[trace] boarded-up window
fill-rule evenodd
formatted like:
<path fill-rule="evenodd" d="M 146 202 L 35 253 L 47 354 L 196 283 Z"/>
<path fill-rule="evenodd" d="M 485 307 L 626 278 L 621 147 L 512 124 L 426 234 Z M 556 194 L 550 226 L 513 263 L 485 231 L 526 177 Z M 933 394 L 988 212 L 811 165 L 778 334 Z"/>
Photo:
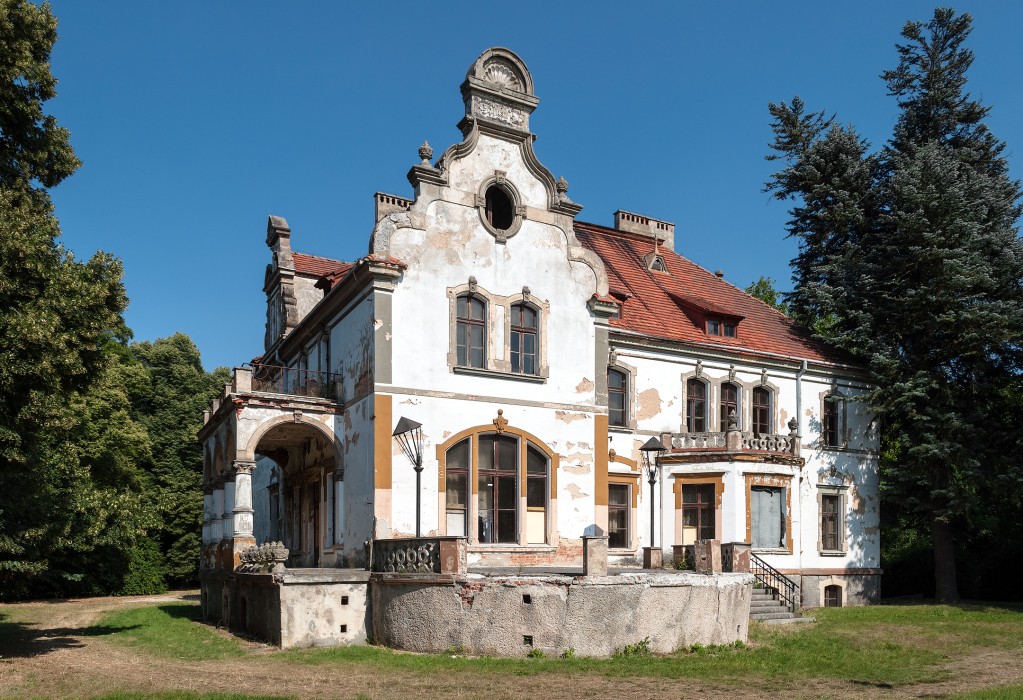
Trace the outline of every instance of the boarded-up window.
<path fill-rule="evenodd" d="M 781 548 L 785 546 L 785 489 L 780 487 L 752 486 L 750 492 L 751 534 L 753 548 Z"/>
<path fill-rule="evenodd" d="M 842 598 L 842 587 L 837 585 L 830 585 L 825 587 L 824 592 L 824 607 L 842 607 L 843 603 Z"/>

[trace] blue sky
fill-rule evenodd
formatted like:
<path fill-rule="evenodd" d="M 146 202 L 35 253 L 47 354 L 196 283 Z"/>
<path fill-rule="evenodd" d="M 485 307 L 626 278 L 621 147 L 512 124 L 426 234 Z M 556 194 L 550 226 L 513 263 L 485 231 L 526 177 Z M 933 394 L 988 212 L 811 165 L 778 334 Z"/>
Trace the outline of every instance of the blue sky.
<path fill-rule="evenodd" d="M 767 274 L 787 290 L 794 242 L 783 237 L 786 207 L 761 191 L 773 165 L 764 161 L 771 138 L 767 103 L 801 95 L 812 109 L 828 109 L 878 146 L 886 139 L 898 112 L 878 74 L 897 63 L 895 44 L 904 21 L 930 18 L 934 5 L 926 2 L 674 2 L 670 3 L 476 2 L 147 2 L 54 0 L 60 35 L 51 60 L 61 93 L 48 107 L 67 129 L 84 167 L 53 192 L 65 244 L 81 259 L 101 248 L 123 259 L 130 304 L 126 317 L 137 339 L 156 339 L 182 330 L 199 345 L 206 366 L 237 365 L 261 353 L 266 304 L 261 289 L 269 254 L 264 241 L 267 214 L 282 215 L 291 223 L 294 250 L 346 260 L 365 255 L 373 222 L 373 192 L 411 195 L 405 176 L 424 138 L 439 152 L 457 140 L 462 107 L 458 88 L 470 63 L 489 46 L 508 46 L 526 60 L 541 102 L 531 121 L 537 155 L 555 174 L 570 180 L 570 196 L 585 207 L 579 219 L 609 226 L 618 207 L 675 222 L 677 251 L 742 287 Z M 959 2 L 976 20 L 969 44 L 976 54 L 969 89 L 994 109 L 988 123 L 1004 141 L 1015 178 L 1023 177 L 1022 2 Z"/>

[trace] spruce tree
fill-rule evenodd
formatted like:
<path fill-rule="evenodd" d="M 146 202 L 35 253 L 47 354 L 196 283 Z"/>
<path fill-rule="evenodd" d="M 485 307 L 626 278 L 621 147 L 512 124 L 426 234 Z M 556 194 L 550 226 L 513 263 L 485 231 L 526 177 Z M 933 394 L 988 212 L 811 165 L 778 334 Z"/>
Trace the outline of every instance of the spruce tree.
<path fill-rule="evenodd" d="M 972 19 L 940 8 L 928 23 L 909 22 L 903 28 L 897 68 L 882 74 L 901 113 L 889 144 L 875 155 L 848 128 L 808 129 L 800 104 L 771 106 L 777 155 L 785 165 L 766 185 L 779 199 L 795 198 L 788 232 L 800 239 L 800 254 L 792 263 L 797 287 L 790 300 L 798 318 L 827 341 L 858 356 L 868 366 L 874 387 L 866 398 L 886 423 L 887 444 L 881 473 L 887 501 L 928 523 L 934 547 L 936 598 L 948 602 L 958 600 L 954 541 L 984 508 L 985 494 L 1015 469 L 1014 456 L 994 449 L 1013 428 L 1008 416 L 990 410 L 1023 370 L 1023 246 L 1018 236 L 1020 184 L 1010 178 L 1002 144 L 983 123 L 990 110 L 965 91 L 973 53 L 965 47 Z"/>

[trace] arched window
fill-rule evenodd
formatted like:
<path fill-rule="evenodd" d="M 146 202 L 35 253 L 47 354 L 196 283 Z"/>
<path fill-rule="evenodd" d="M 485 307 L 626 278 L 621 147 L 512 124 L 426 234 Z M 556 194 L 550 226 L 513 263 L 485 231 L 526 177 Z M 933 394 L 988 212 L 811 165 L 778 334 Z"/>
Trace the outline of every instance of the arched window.
<path fill-rule="evenodd" d="M 479 368 L 485 368 L 486 362 L 486 303 L 478 297 L 471 295 L 464 295 L 457 298 L 456 317 L 456 332 L 457 364 L 461 366 Z"/>
<path fill-rule="evenodd" d="M 532 445 L 527 443 L 526 456 L 526 475 L 527 479 L 526 490 L 526 542 L 543 544 L 546 540 L 547 520 L 548 466 L 549 461 L 546 455 Z"/>
<path fill-rule="evenodd" d="M 835 447 L 840 446 L 839 437 L 839 406 L 837 398 L 832 395 L 828 395 L 823 400 L 821 424 L 821 435 L 823 446 Z"/>
<path fill-rule="evenodd" d="M 723 432 L 728 430 L 728 418 L 731 413 L 735 413 L 737 425 L 740 419 L 739 387 L 731 383 L 725 383 L 721 385 L 720 412 L 720 426 L 719 430 Z"/>
<path fill-rule="evenodd" d="M 627 400 L 628 384 L 626 373 L 615 369 L 608 369 L 608 391 L 609 425 L 623 427 L 627 426 L 628 404 Z"/>
<path fill-rule="evenodd" d="M 754 433 L 762 435 L 772 433 L 771 418 L 772 409 L 771 404 L 772 395 L 769 389 L 762 387 L 755 387 L 752 393 L 752 428 Z"/>
<path fill-rule="evenodd" d="M 514 434 L 493 432 L 465 438 L 447 449 L 444 460 L 446 534 L 452 536 L 467 536 L 479 543 L 512 543 L 543 544 L 547 538 L 550 479 L 550 459 L 547 453 L 523 437 Z M 470 499 L 470 486 L 474 482 L 476 490 L 474 504 Z M 525 480 L 525 498 L 521 497 Z M 474 527 L 470 529 L 469 524 L 474 521 Z"/>
<path fill-rule="evenodd" d="M 517 513 L 518 500 L 517 475 L 517 441 L 514 437 L 492 434 L 479 436 L 477 487 L 478 499 L 478 541 L 482 543 L 518 542 Z"/>
<path fill-rule="evenodd" d="M 537 359 L 538 351 L 538 316 L 535 309 L 524 303 L 518 303 L 511 306 L 511 322 L 510 355 L 512 372 L 532 375 L 536 374 L 538 365 Z"/>
<path fill-rule="evenodd" d="M 824 607 L 842 607 L 842 587 L 837 585 L 829 585 L 824 588 Z"/>
<path fill-rule="evenodd" d="M 707 431 L 706 390 L 706 385 L 698 379 L 690 378 L 687 382 L 686 425 L 688 433 Z"/>
<path fill-rule="evenodd" d="M 446 531 L 449 536 L 466 536 L 468 532 L 468 497 L 470 440 L 466 438 L 448 450 L 446 456 L 445 480 L 446 504 Z"/>
<path fill-rule="evenodd" d="M 488 223 L 494 228 L 501 231 L 507 231 L 511 226 L 514 220 L 513 202 L 507 193 L 499 185 L 492 185 L 487 190 L 485 196 L 485 212 Z"/>

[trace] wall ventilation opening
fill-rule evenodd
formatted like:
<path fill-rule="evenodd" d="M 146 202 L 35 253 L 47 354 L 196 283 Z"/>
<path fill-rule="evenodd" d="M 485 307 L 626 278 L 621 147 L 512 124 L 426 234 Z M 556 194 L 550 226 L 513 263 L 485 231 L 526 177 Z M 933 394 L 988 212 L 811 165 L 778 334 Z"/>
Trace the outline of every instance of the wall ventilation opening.
<path fill-rule="evenodd" d="M 342 624 L 341 626 L 340 624 L 340 633 L 347 633 L 347 626 L 346 624 Z"/>
<path fill-rule="evenodd" d="M 523 644 L 532 647 L 534 643 L 533 640 L 533 636 L 531 635 L 524 635 L 523 638 Z"/>
<path fill-rule="evenodd" d="M 500 186 L 492 185 L 487 190 L 485 196 L 485 210 L 488 223 L 495 229 L 503 231 L 510 228 L 514 220 L 513 203 L 508 194 Z"/>
<path fill-rule="evenodd" d="M 349 605 L 349 597 L 347 596 L 341 596 L 341 606 L 345 606 Z"/>
<path fill-rule="evenodd" d="M 531 595 L 529 594 L 523 594 L 522 598 L 522 602 L 527 605 L 531 604 Z"/>

